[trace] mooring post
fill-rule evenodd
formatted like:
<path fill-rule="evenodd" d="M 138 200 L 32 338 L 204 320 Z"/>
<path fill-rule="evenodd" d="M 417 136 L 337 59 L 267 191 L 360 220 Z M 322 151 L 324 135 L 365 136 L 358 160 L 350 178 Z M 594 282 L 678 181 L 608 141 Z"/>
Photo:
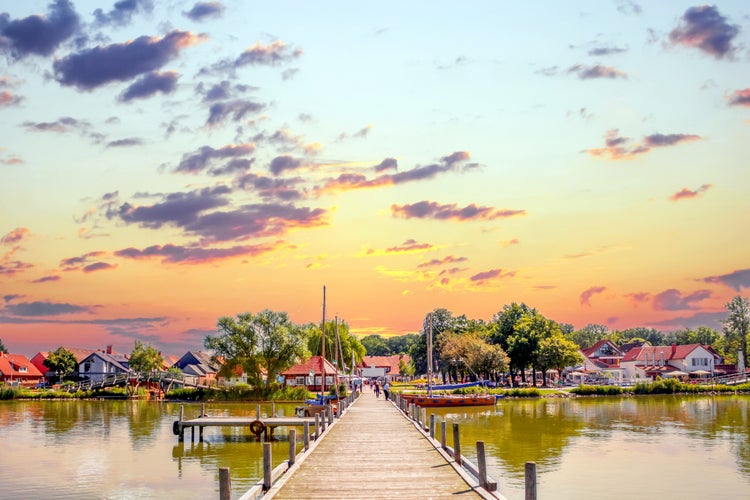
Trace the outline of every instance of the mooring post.
<path fill-rule="evenodd" d="M 296 450 L 296 429 L 293 428 L 289 430 L 289 465 L 290 467 L 295 464 Z"/>
<path fill-rule="evenodd" d="M 230 469 L 226 467 L 220 467 L 219 470 L 219 486 L 220 494 L 219 496 L 220 500 L 231 500 L 232 496 L 231 488 L 231 484 Z"/>
<path fill-rule="evenodd" d="M 192 426 L 191 429 L 191 443 L 194 442 L 195 434 L 195 426 Z"/>
<path fill-rule="evenodd" d="M 427 409 L 423 407 L 421 410 L 421 428 L 425 430 L 428 426 L 427 425 Z"/>
<path fill-rule="evenodd" d="M 273 402 L 272 401 L 271 408 L 271 412 L 270 417 L 272 418 L 276 417 L 275 403 Z"/>
<path fill-rule="evenodd" d="M 488 481 L 487 472 L 486 458 L 485 453 L 485 445 L 484 441 L 477 441 L 476 444 L 478 473 L 479 477 L 478 478 L 480 486 L 484 488 L 489 491 L 495 491 L 496 487 L 492 488 Z"/>
<path fill-rule="evenodd" d="M 435 419 L 436 417 L 434 413 L 431 413 L 429 419 L 429 432 L 430 438 L 434 439 L 435 437 Z"/>
<path fill-rule="evenodd" d="M 443 420 L 440 422 L 441 426 L 441 447 L 444 451 L 447 447 L 446 440 L 447 440 L 446 436 L 447 432 L 446 427 L 446 422 L 447 421 Z"/>
<path fill-rule="evenodd" d="M 304 451 L 308 451 L 310 443 L 310 429 L 309 422 L 304 422 L 303 425 Z"/>
<path fill-rule="evenodd" d="M 525 462 L 525 500 L 537 500 L 537 489 L 536 466 L 536 462 Z"/>
<path fill-rule="evenodd" d="M 454 455 L 454 459 L 457 465 L 461 465 L 460 437 L 459 436 L 459 423 L 453 423 L 453 441 Z"/>
<path fill-rule="evenodd" d="M 205 403 L 202 403 L 201 406 L 201 412 L 200 416 L 201 418 L 206 416 L 205 409 Z"/>
<path fill-rule="evenodd" d="M 203 426 L 199 426 L 199 442 L 203 442 Z"/>
<path fill-rule="evenodd" d="M 256 418 L 258 421 L 261 417 L 261 405 L 259 404 L 257 404 L 256 409 Z"/>
<path fill-rule="evenodd" d="M 184 414 L 184 405 L 180 405 L 180 408 L 178 422 L 179 422 L 178 427 L 179 431 L 178 438 L 178 442 L 184 442 L 184 429 L 181 424 L 183 420 Z"/>
<path fill-rule="evenodd" d="M 272 471 L 273 467 L 272 462 L 272 456 L 271 443 L 263 443 L 263 469 L 264 473 L 263 486 L 263 490 L 267 491 L 271 488 L 272 484 Z"/>

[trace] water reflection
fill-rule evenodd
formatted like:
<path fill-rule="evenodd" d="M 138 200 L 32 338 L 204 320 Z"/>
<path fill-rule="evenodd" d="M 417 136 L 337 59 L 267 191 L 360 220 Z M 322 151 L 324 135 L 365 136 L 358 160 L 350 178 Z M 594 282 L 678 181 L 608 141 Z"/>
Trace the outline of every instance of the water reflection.
<path fill-rule="evenodd" d="M 540 484 L 555 492 L 551 498 L 579 498 L 582 492 L 592 492 L 591 485 L 601 481 L 601 487 L 608 488 L 605 481 L 593 477 L 607 478 L 615 482 L 621 481 L 621 473 L 639 476 L 638 483 L 649 491 L 665 493 L 664 486 L 670 480 L 678 481 L 683 491 L 681 498 L 709 498 L 724 490 L 733 499 L 739 491 L 750 494 L 750 422 L 748 418 L 750 398 L 743 396 L 651 396 L 645 397 L 554 399 L 526 401 L 510 400 L 501 401 L 492 409 L 437 409 L 433 412 L 441 418 L 460 424 L 463 453 L 475 459 L 474 442 L 484 440 L 488 456 L 488 465 L 492 473 L 506 483 L 503 493 L 512 498 L 522 498 L 524 463 L 533 460 L 538 466 Z M 614 493 L 609 498 L 628 498 Z M 448 442 L 453 440 L 449 431 Z"/>

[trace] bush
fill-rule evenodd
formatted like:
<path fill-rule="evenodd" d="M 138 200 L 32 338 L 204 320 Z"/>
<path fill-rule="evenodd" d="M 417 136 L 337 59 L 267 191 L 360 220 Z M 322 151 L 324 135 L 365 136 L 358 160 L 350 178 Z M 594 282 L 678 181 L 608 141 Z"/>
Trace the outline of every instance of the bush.
<path fill-rule="evenodd" d="M 583 385 L 581 386 L 570 389 L 570 393 L 582 396 L 597 395 L 601 396 L 620 395 L 624 392 L 621 386 L 597 386 Z"/>
<path fill-rule="evenodd" d="M 514 389 L 502 390 L 496 392 L 503 394 L 507 397 L 526 398 L 538 398 L 542 396 L 542 392 L 537 388 L 512 388 Z"/>

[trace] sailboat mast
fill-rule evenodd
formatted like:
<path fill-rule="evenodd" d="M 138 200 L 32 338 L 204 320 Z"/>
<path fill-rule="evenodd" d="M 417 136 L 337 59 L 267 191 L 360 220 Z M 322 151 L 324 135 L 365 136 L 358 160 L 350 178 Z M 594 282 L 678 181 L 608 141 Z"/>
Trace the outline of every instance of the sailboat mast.
<path fill-rule="evenodd" d="M 336 369 L 335 382 L 335 391 L 337 396 L 339 396 L 338 388 L 339 386 L 339 374 L 340 366 L 339 361 L 340 363 L 339 356 L 339 342 L 338 321 L 338 317 L 336 314 L 335 319 L 335 342 L 334 346 L 335 354 L 335 365 Z"/>
<path fill-rule="evenodd" d="M 323 308 L 321 334 L 322 347 L 321 364 L 321 395 L 325 395 L 325 334 L 326 312 L 326 288 L 324 284 L 323 289 Z"/>
<path fill-rule="evenodd" d="M 431 397 L 432 395 L 432 379 L 433 375 L 432 370 L 432 322 L 432 312 L 429 315 L 429 328 L 427 340 L 427 349 L 428 371 L 428 396 Z"/>

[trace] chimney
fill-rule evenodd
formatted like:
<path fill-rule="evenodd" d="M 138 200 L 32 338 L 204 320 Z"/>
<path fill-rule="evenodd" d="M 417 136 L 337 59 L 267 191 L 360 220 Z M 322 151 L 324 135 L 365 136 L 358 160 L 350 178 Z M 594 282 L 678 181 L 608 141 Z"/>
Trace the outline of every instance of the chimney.
<path fill-rule="evenodd" d="M 111 345 L 107 345 L 106 348 L 106 353 L 111 355 L 113 350 L 113 346 Z"/>
<path fill-rule="evenodd" d="M 674 357 L 676 353 L 676 347 L 677 347 L 676 343 L 672 343 L 671 347 L 671 351 L 672 357 Z"/>

